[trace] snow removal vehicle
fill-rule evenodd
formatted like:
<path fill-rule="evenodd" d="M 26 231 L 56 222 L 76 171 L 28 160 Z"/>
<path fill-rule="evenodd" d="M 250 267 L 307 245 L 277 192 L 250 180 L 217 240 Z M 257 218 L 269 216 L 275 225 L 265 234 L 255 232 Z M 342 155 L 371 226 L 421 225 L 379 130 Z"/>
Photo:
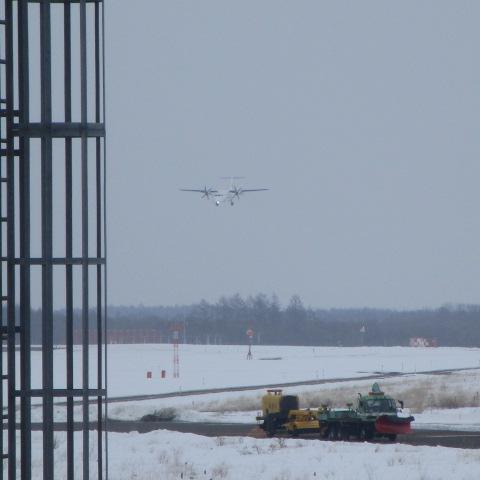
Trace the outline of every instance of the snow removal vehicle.
<path fill-rule="evenodd" d="M 320 409 L 318 415 L 320 427 L 320 437 L 332 440 L 348 440 L 352 437 L 361 440 L 369 440 L 382 437 L 394 441 L 398 434 L 406 434 L 411 433 L 411 422 L 415 420 L 413 416 L 403 417 L 398 416 L 399 409 L 394 399 L 384 394 L 377 383 L 374 383 L 370 392 L 366 395 L 358 394 L 356 409 L 352 404 L 347 404 L 347 409 L 331 409 L 325 406 Z M 404 402 L 399 401 L 401 411 Z"/>
<path fill-rule="evenodd" d="M 401 408 L 397 408 L 397 402 L 391 397 L 384 394 L 377 383 L 374 383 L 370 392 L 366 395 L 358 394 L 356 407 L 348 403 L 346 409 L 331 408 L 325 405 L 317 409 L 299 409 L 299 400 L 297 395 L 283 395 L 280 389 L 267 390 L 267 394 L 262 397 L 262 414 L 256 417 L 257 421 L 261 421 L 260 427 L 268 436 L 272 436 L 279 432 L 284 432 L 294 436 L 304 433 L 316 433 L 322 438 L 332 440 L 348 440 L 352 439 L 369 440 L 376 438 L 387 438 L 394 441 L 398 434 L 406 434 L 411 433 L 411 423 L 415 418 L 411 416 L 402 417 L 397 414 L 403 407 L 403 402 L 399 402 Z"/>
<path fill-rule="evenodd" d="M 386 436 L 394 441 L 397 434 L 406 434 L 411 433 L 411 422 L 415 420 L 413 416 L 403 417 L 399 416 L 398 412 L 403 410 L 403 401 L 399 401 L 397 407 L 397 402 L 391 397 L 384 394 L 377 383 L 373 383 L 371 392 L 367 395 L 358 394 L 357 406 L 357 410 L 361 416 L 368 418 L 376 417 L 375 424 L 375 436 Z"/>

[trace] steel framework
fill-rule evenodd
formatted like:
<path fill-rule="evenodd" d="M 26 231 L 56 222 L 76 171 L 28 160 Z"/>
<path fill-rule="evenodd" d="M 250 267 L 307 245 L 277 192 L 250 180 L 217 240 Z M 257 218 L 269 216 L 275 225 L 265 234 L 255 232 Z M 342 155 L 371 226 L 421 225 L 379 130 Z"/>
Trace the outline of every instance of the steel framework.
<path fill-rule="evenodd" d="M 32 476 L 32 411 L 42 411 L 42 441 L 35 441 L 35 448 L 42 451 L 43 479 L 74 478 L 74 472 L 83 472 L 83 478 L 108 478 L 107 441 L 105 430 L 106 388 L 106 287 L 104 63 L 104 0 L 0 0 L 0 249 L 1 261 L 0 290 L 1 294 L 0 323 L 2 345 L 0 395 L 2 415 L 2 434 L 0 438 L 0 453 L 3 465 L 0 478 L 31 480 Z M 32 307 L 36 302 L 41 309 L 41 349 L 35 352 L 31 345 Z M 54 402 L 61 398 L 66 406 L 66 432 L 55 438 Z M 67 462 L 66 471 L 60 470 L 54 459 L 56 443 L 66 440 Z M 65 354 L 54 358 L 54 341 L 59 335 L 65 339 Z M 79 324 L 82 332 L 81 346 L 74 348 L 74 324 Z M 55 320 L 54 307 L 65 311 L 65 319 Z M 81 408 L 80 422 L 74 422 L 74 404 Z M 96 407 L 94 419 L 89 416 L 92 405 Z M 81 461 L 73 454 L 81 450 Z M 76 438 L 74 430 L 81 430 Z"/>
<path fill-rule="evenodd" d="M 173 330 L 173 378 L 179 378 L 180 376 L 180 372 L 179 351 L 179 331 L 180 330 L 177 329 Z"/>

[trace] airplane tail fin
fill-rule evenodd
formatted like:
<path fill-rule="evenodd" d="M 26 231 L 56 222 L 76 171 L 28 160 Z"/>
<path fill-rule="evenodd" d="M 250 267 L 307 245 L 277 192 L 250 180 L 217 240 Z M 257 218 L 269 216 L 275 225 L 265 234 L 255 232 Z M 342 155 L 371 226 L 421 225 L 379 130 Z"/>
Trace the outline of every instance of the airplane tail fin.
<path fill-rule="evenodd" d="M 230 182 L 230 188 L 232 188 L 234 184 L 234 181 L 237 180 L 245 179 L 245 177 L 243 176 L 222 176 L 224 177 L 220 177 L 220 179 L 225 180 L 229 180 Z"/>

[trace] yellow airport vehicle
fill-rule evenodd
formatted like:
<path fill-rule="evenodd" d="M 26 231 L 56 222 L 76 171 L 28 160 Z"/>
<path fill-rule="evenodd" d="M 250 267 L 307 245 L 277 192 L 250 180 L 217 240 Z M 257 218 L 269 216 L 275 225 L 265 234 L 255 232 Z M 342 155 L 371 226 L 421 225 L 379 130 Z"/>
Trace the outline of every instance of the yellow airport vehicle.
<path fill-rule="evenodd" d="M 283 425 L 288 434 L 292 436 L 296 436 L 300 434 L 313 433 L 319 433 L 320 424 L 318 419 L 316 410 L 304 409 L 306 410 L 290 410 L 288 417 L 288 421 Z"/>
<path fill-rule="evenodd" d="M 284 424 L 288 422 L 289 415 L 290 411 L 299 411 L 299 405 L 298 396 L 290 395 L 282 395 L 282 389 L 270 389 L 262 398 L 262 414 L 256 417 L 257 421 L 261 421 L 260 428 L 262 428 L 268 436 L 273 436 L 278 430 L 285 430 Z"/>

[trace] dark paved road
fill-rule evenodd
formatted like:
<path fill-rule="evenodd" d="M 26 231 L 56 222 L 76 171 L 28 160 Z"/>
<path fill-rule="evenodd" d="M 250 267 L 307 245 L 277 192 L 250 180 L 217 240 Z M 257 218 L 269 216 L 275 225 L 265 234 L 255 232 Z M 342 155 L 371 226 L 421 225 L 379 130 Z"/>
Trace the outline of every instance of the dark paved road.
<path fill-rule="evenodd" d="M 109 420 L 108 425 L 108 431 L 124 433 L 135 431 L 142 433 L 163 429 L 187 433 L 192 433 L 207 436 L 247 436 L 257 438 L 265 438 L 265 433 L 254 424 L 201 423 L 179 422 L 174 421 L 166 422 L 153 422 Z M 444 430 L 414 430 L 413 434 L 397 436 L 397 443 L 413 445 L 434 446 L 469 449 L 480 449 L 480 432 L 467 432 Z M 54 430 L 61 431 L 66 430 L 66 423 L 57 423 Z M 31 425 L 33 430 L 42 430 L 42 424 L 36 423 Z M 305 435 L 300 438 L 309 439 L 318 439 L 317 435 Z M 91 422 L 90 429 L 96 429 L 96 422 Z M 82 425 L 76 422 L 75 429 L 80 430 Z M 379 439 L 378 443 L 391 443 Z"/>
<path fill-rule="evenodd" d="M 169 422 L 164 422 L 159 425 L 155 425 L 156 422 L 136 422 L 135 429 L 141 433 L 147 432 L 159 428 L 183 432 L 193 433 L 208 436 L 248 436 L 258 438 L 265 438 L 264 432 L 258 428 L 256 424 L 220 424 Z M 480 432 L 472 432 L 415 430 L 411 435 L 400 435 L 397 440 L 398 443 L 413 445 L 441 446 L 459 448 L 480 449 Z M 109 431 L 121 431 L 126 426 L 122 426 L 121 422 L 110 422 Z M 301 438 L 310 439 L 318 439 L 318 435 L 306 435 Z M 378 443 L 391 443 L 387 441 L 378 441 Z"/>
<path fill-rule="evenodd" d="M 127 426 L 121 421 L 114 421 L 110 420 L 108 430 L 120 432 L 127 431 L 126 428 L 131 428 L 142 433 L 158 429 L 164 429 L 198 434 L 208 436 L 249 436 L 257 438 L 265 438 L 263 431 L 258 428 L 256 424 L 223 424 L 201 423 L 175 422 L 133 422 Z M 411 435 L 399 435 L 397 442 L 412 445 L 442 446 L 447 447 L 476 449 L 480 448 L 480 432 L 467 432 L 431 430 L 415 430 Z M 318 439 L 317 435 L 306 435 L 301 438 L 312 439 Z M 379 443 L 390 443 L 386 441 L 379 441 Z"/>

